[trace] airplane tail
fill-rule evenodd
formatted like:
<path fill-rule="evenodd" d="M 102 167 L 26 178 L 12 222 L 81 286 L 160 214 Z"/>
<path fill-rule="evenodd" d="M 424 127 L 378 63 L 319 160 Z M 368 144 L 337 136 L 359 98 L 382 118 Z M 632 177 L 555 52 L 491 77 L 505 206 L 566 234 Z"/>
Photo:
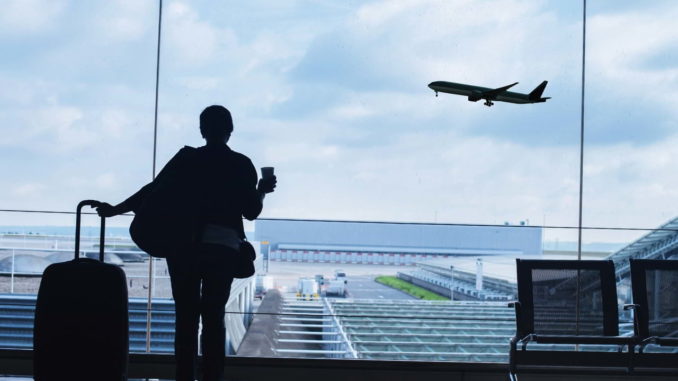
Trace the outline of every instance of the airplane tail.
<path fill-rule="evenodd" d="M 528 96 L 531 101 L 539 101 L 543 93 L 548 82 L 549 81 L 544 81 L 539 85 L 531 92 L 530 92 Z"/>

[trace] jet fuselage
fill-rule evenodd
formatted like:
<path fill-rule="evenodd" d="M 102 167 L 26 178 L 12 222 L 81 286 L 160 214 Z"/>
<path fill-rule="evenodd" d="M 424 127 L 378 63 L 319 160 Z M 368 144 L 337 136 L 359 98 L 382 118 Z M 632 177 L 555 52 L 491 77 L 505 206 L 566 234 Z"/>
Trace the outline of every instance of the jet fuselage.
<path fill-rule="evenodd" d="M 491 105 L 492 101 L 499 101 L 519 104 L 523 104 L 545 102 L 549 97 L 542 98 L 541 94 L 547 82 L 545 81 L 529 94 L 517 93 L 504 90 L 516 84 L 517 83 L 496 89 L 444 81 L 436 81 L 429 84 L 428 87 L 435 91 L 437 96 L 438 92 L 460 95 L 468 97 L 469 101 L 477 101 L 481 99 L 486 99 L 486 105 Z"/>

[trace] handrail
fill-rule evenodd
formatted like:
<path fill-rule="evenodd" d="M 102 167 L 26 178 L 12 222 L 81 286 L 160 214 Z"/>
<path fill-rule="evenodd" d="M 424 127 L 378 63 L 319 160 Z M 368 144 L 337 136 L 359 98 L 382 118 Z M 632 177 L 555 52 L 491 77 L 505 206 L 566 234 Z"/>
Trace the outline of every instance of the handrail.
<path fill-rule="evenodd" d="M 357 351 L 353 347 L 339 320 L 338 319 L 335 314 L 333 308 L 331 304 L 327 298 L 323 298 L 323 301 L 330 314 L 335 325 L 342 339 L 345 343 L 350 354 L 352 358 L 358 358 Z"/>

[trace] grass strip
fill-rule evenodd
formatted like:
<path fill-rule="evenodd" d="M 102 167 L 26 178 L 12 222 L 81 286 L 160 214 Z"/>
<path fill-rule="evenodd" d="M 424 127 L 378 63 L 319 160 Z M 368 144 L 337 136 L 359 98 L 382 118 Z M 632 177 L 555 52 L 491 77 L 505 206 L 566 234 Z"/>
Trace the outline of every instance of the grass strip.
<path fill-rule="evenodd" d="M 374 279 L 377 282 L 404 292 L 415 297 L 419 299 L 426 300 L 449 300 L 449 298 L 445 297 L 403 280 L 394 276 L 380 276 Z"/>

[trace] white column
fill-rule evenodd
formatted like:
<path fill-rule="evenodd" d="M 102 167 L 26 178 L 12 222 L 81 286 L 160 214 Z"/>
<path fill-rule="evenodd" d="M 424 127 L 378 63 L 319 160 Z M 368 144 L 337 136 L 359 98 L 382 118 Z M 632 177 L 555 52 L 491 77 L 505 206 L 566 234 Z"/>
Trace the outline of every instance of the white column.
<path fill-rule="evenodd" d="M 478 258 L 476 262 L 476 290 L 480 290 L 479 291 L 483 289 L 483 266 L 482 259 Z"/>
<path fill-rule="evenodd" d="M 454 300 L 454 284 L 453 286 L 454 278 L 454 266 L 452 265 L 450 265 L 450 300 Z"/>

